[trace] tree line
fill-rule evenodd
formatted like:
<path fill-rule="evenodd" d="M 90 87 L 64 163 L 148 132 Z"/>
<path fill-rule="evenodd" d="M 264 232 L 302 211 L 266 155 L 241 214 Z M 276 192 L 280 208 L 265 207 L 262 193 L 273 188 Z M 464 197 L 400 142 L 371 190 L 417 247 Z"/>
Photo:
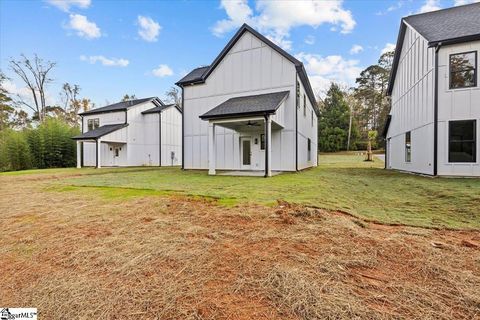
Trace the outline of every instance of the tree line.
<path fill-rule="evenodd" d="M 383 130 L 390 108 L 390 102 L 387 93 L 387 89 L 394 51 L 382 54 L 377 63 L 366 68 L 356 80 L 356 86 L 352 88 L 342 88 L 338 83 L 331 83 L 325 97 L 317 99 L 320 112 L 318 122 L 318 146 L 320 152 L 333 152 L 345 150 L 367 150 L 369 142 L 373 148 L 384 148 L 384 141 L 379 133 Z"/>

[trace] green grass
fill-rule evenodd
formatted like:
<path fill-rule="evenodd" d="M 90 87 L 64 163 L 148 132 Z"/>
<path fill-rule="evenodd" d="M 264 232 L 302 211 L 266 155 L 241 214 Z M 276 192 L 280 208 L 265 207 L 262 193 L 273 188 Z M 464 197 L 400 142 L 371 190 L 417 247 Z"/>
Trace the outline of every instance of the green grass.
<path fill-rule="evenodd" d="M 101 193 L 105 196 L 117 197 L 119 192 L 127 195 L 155 194 L 152 189 L 163 193 L 173 193 L 214 198 L 222 205 L 229 206 L 244 203 L 253 203 L 272 205 L 279 199 L 312 206 L 345 211 L 369 220 L 392 224 L 401 224 L 428 227 L 469 228 L 480 229 L 480 179 L 431 178 L 384 170 L 382 161 L 377 160 L 373 163 L 364 162 L 362 157 L 349 154 L 320 155 L 320 166 L 297 173 L 285 173 L 268 179 L 255 177 L 208 176 L 206 171 L 182 171 L 178 168 L 161 168 L 145 170 L 106 169 L 98 170 L 96 175 L 87 170 L 64 169 L 73 172 L 84 172 L 88 175 L 63 180 L 65 184 L 80 187 L 103 187 Z M 93 193 L 99 190 L 89 188 Z"/>

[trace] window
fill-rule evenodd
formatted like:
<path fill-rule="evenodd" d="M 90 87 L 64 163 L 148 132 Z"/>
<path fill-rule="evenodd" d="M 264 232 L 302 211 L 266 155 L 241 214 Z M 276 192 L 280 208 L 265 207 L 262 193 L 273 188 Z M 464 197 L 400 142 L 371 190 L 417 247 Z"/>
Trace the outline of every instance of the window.
<path fill-rule="evenodd" d="M 303 94 L 303 109 L 304 117 L 306 117 L 306 96 L 307 95 Z"/>
<path fill-rule="evenodd" d="M 311 141 L 308 137 L 307 142 L 307 161 L 311 161 Z"/>
<path fill-rule="evenodd" d="M 465 52 L 467 53 L 454 54 L 450 55 L 450 81 L 449 88 L 452 89 L 461 88 L 476 87 L 477 78 L 477 52 Z"/>
<path fill-rule="evenodd" d="M 411 162 L 411 132 L 406 132 L 405 137 L 405 162 Z"/>
<path fill-rule="evenodd" d="M 261 134 L 260 137 L 260 148 L 261 150 L 265 150 L 265 134 Z"/>
<path fill-rule="evenodd" d="M 460 121 L 449 121 L 449 162 L 476 162 L 476 120 L 464 120 Z"/>
<path fill-rule="evenodd" d="M 300 85 L 297 79 L 296 86 L 296 104 L 297 108 L 300 108 Z"/>
<path fill-rule="evenodd" d="M 88 119 L 87 125 L 88 127 L 88 131 L 90 131 L 95 129 L 99 127 L 99 118 L 95 118 L 93 119 Z"/>
<path fill-rule="evenodd" d="M 313 128 L 314 124 L 314 117 L 313 110 L 311 110 L 311 125 Z"/>

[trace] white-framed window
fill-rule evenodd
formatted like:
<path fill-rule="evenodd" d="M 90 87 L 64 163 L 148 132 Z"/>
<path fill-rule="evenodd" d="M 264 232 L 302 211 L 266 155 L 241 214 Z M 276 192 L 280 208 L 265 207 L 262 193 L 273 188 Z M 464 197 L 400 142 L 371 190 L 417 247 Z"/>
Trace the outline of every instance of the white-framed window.
<path fill-rule="evenodd" d="M 307 95 L 303 94 L 303 109 L 304 117 L 306 117 L 306 96 Z"/>
<path fill-rule="evenodd" d="M 313 128 L 314 124 L 314 112 L 315 111 L 311 110 L 311 125 Z"/>
<path fill-rule="evenodd" d="M 309 137 L 307 140 L 307 161 L 311 161 L 311 140 Z"/>
<path fill-rule="evenodd" d="M 260 134 L 260 150 L 265 150 L 265 134 Z"/>
<path fill-rule="evenodd" d="M 98 128 L 99 126 L 99 118 L 95 118 L 91 119 L 88 119 L 87 124 L 88 131 L 90 131 Z"/>

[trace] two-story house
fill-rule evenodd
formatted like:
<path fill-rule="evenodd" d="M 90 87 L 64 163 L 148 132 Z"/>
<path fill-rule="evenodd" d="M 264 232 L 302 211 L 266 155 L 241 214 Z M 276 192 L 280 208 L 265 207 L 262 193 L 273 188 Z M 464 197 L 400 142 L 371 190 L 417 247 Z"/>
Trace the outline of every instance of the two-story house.
<path fill-rule="evenodd" d="M 302 63 L 245 23 L 238 31 L 212 63 L 208 66 L 196 68 L 175 84 L 182 88 L 183 112 L 183 169 L 208 169 L 210 174 L 216 174 L 216 170 L 243 170 L 261 175 L 270 176 L 273 171 L 296 171 L 317 165 L 317 122 L 318 110 L 313 92 L 307 75 Z"/>
<path fill-rule="evenodd" d="M 166 105 L 159 98 L 154 97 L 121 102 L 80 113 L 82 134 L 73 137 L 77 142 L 77 167 L 92 166 L 99 168 L 103 166 L 171 166 L 180 165 L 182 160 L 182 110 L 175 104 Z"/>
<path fill-rule="evenodd" d="M 391 97 L 391 110 L 384 132 L 386 140 L 386 168 L 437 176 L 480 176 L 479 142 L 480 138 L 480 96 L 478 62 L 478 54 L 480 50 L 480 4 L 476 3 L 442 10 L 409 16 L 402 19 L 399 32 L 388 89 L 388 93 Z"/>

